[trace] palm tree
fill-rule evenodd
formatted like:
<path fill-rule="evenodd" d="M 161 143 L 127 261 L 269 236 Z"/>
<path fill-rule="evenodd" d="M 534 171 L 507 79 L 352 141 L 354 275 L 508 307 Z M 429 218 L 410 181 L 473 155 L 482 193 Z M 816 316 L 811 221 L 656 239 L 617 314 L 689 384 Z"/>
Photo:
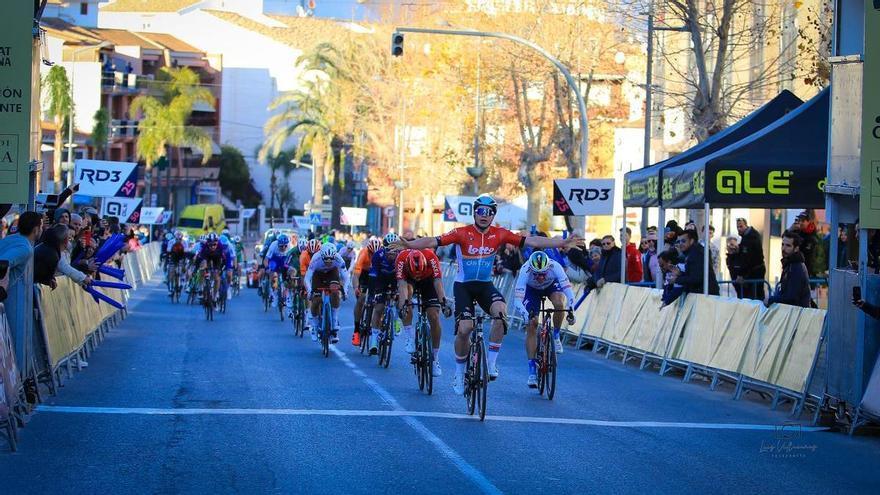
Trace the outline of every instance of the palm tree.
<path fill-rule="evenodd" d="M 270 180 L 270 224 L 274 225 L 274 208 L 276 196 L 281 204 L 280 190 L 277 186 L 277 177 L 276 172 L 281 171 L 282 175 L 285 179 L 282 188 L 286 185 L 289 192 L 288 178 L 291 172 L 295 169 L 295 165 L 291 161 L 296 154 L 296 150 L 282 151 L 267 161 L 271 171 Z M 283 208 L 284 204 L 279 205 Z"/>
<path fill-rule="evenodd" d="M 65 68 L 59 65 L 54 65 L 43 80 L 44 96 L 43 102 L 45 113 L 54 121 L 55 129 L 53 159 L 53 170 L 54 192 L 60 192 L 62 171 L 61 172 L 64 122 L 72 115 L 73 105 L 70 83 Z"/>
<path fill-rule="evenodd" d="M 323 42 L 312 51 L 298 58 L 297 63 L 306 73 L 317 73 L 321 75 L 306 82 L 302 89 L 280 95 L 270 106 L 270 110 L 282 110 L 269 119 L 265 125 L 267 140 L 260 152 L 261 159 L 278 152 L 292 136 L 302 133 L 297 152 L 296 159 L 310 152 L 313 158 L 315 181 L 315 196 L 313 200 L 317 206 L 321 203 L 323 195 L 324 161 L 328 156 L 332 158 L 331 181 L 331 225 L 338 228 L 342 203 L 342 152 L 345 142 L 344 137 L 352 133 L 354 114 L 344 95 L 343 84 L 353 82 L 347 68 L 352 54 L 344 54 L 331 44 Z"/>
<path fill-rule="evenodd" d="M 142 114 L 138 127 L 140 133 L 137 149 L 137 157 L 145 161 L 145 185 L 144 198 L 150 198 L 153 165 L 161 157 L 167 157 L 170 148 L 175 147 L 179 148 L 188 147 L 198 149 L 203 156 L 202 164 L 207 163 L 212 153 L 212 139 L 202 128 L 186 125 L 196 103 L 204 103 L 213 106 L 216 101 L 210 91 L 200 86 L 200 81 L 197 73 L 188 68 L 171 68 L 163 67 L 155 85 L 159 90 L 159 96 L 141 95 L 133 100 L 129 112 L 133 119 Z M 182 153 L 178 151 L 178 160 L 182 164 Z"/>
<path fill-rule="evenodd" d="M 93 115 L 94 124 L 91 135 L 92 144 L 96 153 L 100 158 L 104 159 L 109 136 L 109 113 L 105 108 L 101 108 Z"/>

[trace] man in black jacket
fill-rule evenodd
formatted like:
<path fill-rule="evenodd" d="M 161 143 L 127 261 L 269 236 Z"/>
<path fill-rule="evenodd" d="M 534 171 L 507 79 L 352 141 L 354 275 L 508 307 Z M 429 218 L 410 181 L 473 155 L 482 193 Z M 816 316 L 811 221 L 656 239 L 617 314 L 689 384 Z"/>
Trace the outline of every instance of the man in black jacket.
<path fill-rule="evenodd" d="M 595 286 L 601 289 L 605 283 L 613 282 L 617 283 L 621 283 L 621 249 L 615 245 L 614 236 L 607 235 L 602 238 L 601 244 L 602 250 L 602 255 L 597 272 L 594 276 Z"/>
<path fill-rule="evenodd" d="M 783 256 L 782 263 L 783 268 L 780 281 L 777 285 L 774 295 L 770 297 L 767 304 L 779 303 L 802 307 L 811 307 L 811 298 L 808 272 L 803 255 L 800 250 L 801 237 L 796 233 L 787 230 L 782 236 L 782 252 Z"/>
<path fill-rule="evenodd" d="M 693 230 L 685 230 L 679 236 L 676 242 L 676 247 L 685 259 L 685 270 L 674 275 L 673 282 L 683 287 L 685 293 L 703 293 L 704 281 L 704 270 L 705 248 L 699 244 L 697 232 Z M 720 291 L 714 271 L 710 263 L 708 269 L 708 293 L 712 295 L 719 295 Z"/>
<path fill-rule="evenodd" d="M 766 270 L 761 235 L 754 228 L 750 227 L 744 218 L 738 218 L 736 222 L 738 232 L 741 238 L 739 245 L 739 253 L 738 260 L 741 271 L 735 280 L 738 292 L 742 294 L 743 298 L 759 300 L 764 300 L 764 283 L 743 283 L 744 280 L 763 280 L 766 274 Z"/>

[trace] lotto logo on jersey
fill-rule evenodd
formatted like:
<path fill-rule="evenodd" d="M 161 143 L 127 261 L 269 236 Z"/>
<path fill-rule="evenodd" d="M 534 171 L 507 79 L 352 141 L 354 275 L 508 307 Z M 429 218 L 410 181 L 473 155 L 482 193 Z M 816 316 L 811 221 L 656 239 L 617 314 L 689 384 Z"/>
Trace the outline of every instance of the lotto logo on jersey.
<path fill-rule="evenodd" d="M 472 246 L 468 246 L 467 252 L 470 255 L 486 256 L 492 254 L 495 250 L 494 248 L 487 246 L 478 247 Z"/>

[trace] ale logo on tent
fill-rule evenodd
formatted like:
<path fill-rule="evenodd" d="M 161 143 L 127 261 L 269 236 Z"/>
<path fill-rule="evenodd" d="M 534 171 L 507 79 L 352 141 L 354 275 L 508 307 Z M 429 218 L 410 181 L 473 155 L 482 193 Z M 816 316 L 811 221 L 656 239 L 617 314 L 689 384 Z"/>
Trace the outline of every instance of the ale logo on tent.
<path fill-rule="evenodd" d="M 705 191 L 704 171 L 699 171 L 694 174 L 692 181 L 692 187 L 694 195 L 703 195 Z"/>
<path fill-rule="evenodd" d="M 672 198 L 673 184 L 673 178 L 664 178 L 663 183 L 662 198 L 665 200 Z"/>
<path fill-rule="evenodd" d="M 724 194 L 747 194 L 758 195 L 763 194 L 784 195 L 789 194 L 790 188 L 790 178 L 794 173 L 791 171 L 772 171 L 768 173 L 766 181 L 766 186 L 754 185 L 751 175 L 751 171 L 729 170 L 719 170 L 716 175 L 716 187 L 719 193 Z"/>
<path fill-rule="evenodd" d="M 658 189 L 658 177 L 650 177 L 647 181 L 647 196 L 650 198 L 656 198 Z"/>

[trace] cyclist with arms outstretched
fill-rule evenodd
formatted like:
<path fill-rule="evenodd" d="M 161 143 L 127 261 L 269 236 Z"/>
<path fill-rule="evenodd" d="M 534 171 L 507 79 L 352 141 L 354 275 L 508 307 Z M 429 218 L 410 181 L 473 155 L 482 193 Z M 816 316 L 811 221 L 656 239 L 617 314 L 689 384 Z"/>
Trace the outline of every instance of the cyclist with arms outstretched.
<path fill-rule="evenodd" d="M 497 252 L 506 244 L 512 244 L 518 247 L 544 248 L 583 245 L 583 239 L 574 235 L 568 239 L 531 236 L 525 237 L 500 227 L 491 226 L 497 211 L 497 204 L 489 195 L 478 196 L 473 205 L 474 224 L 457 228 L 438 237 L 427 237 L 410 241 L 402 239 L 397 242 L 403 247 L 413 249 L 434 248 L 438 246 L 455 245 L 458 270 L 453 287 L 457 328 L 455 344 L 456 370 L 453 383 L 455 393 L 464 394 L 464 378 L 469 346 L 469 337 L 472 330 L 476 303 L 488 314 L 494 317 L 504 317 L 506 313 L 506 304 L 502 295 L 492 282 L 494 258 Z M 491 380 L 497 379 L 499 373 L 496 362 L 504 336 L 504 327 L 500 319 L 493 321 L 488 346 L 488 372 Z"/>

